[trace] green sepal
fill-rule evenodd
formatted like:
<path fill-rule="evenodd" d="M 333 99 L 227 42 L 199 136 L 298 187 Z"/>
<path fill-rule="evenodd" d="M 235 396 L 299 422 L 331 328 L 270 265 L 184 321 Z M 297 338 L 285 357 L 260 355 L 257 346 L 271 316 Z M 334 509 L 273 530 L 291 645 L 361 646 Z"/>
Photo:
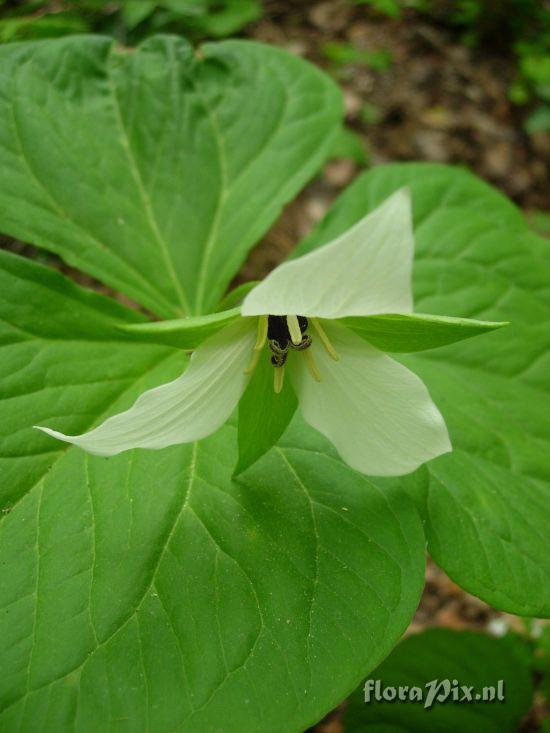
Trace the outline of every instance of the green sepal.
<path fill-rule="evenodd" d="M 131 335 L 137 341 L 166 345 L 185 350 L 193 350 L 205 340 L 233 322 L 240 317 L 240 306 L 228 310 L 208 315 L 138 324 L 124 325 L 119 326 L 120 330 Z"/>
<path fill-rule="evenodd" d="M 248 468 L 266 453 L 281 437 L 293 416 L 298 404 L 296 396 L 288 379 L 285 379 L 282 391 L 278 394 L 274 393 L 273 382 L 274 367 L 271 365 L 267 350 L 262 354 L 248 385 L 240 400 L 238 410 L 238 459 L 233 476 L 238 475 Z"/>
<path fill-rule="evenodd" d="M 470 319 L 420 314 L 388 314 L 365 316 L 354 316 L 342 318 L 338 321 L 352 330 L 380 350 L 397 353 L 408 353 L 436 348 L 498 329 L 509 324 L 505 322 L 488 322 Z"/>
<path fill-rule="evenodd" d="M 225 295 L 216 309 L 216 312 L 227 310 L 241 305 L 247 294 L 257 285 L 259 281 L 250 281 L 234 287 L 235 288 Z"/>

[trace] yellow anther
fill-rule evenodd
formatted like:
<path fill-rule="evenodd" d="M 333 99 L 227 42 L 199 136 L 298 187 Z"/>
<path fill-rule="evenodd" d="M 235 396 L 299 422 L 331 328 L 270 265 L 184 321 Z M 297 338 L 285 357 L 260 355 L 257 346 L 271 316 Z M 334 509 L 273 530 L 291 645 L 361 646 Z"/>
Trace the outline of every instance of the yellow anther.
<path fill-rule="evenodd" d="M 274 368 L 274 390 L 276 394 L 279 394 L 282 390 L 284 382 L 284 373 L 286 367 L 283 366 Z"/>
<path fill-rule="evenodd" d="M 260 354 L 266 342 L 268 330 L 268 316 L 264 315 L 258 317 L 257 336 L 255 344 L 253 348 L 253 355 L 249 364 L 243 373 L 248 376 L 253 372 L 257 365 L 260 357 Z"/>
<path fill-rule="evenodd" d="M 309 319 L 317 333 L 324 347 L 331 358 L 336 361 L 339 361 L 339 357 L 337 353 L 331 343 L 326 333 L 319 322 L 317 318 L 311 318 Z"/>
<path fill-rule="evenodd" d="M 292 343 L 295 345 L 301 344 L 302 340 L 302 334 L 299 323 L 297 315 L 286 315 L 287 324 Z"/>
<path fill-rule="evenodd" d="M 268 315 L 261 315 L 258 320 L 257 339 L 254 348 L 255 351 L 260 351 L 264 346 L 267 338 L 268 330 Z"/>
<path fill-rule="evenodd" d="M 316 382 L 321 382 L 321 376 L 318 370 L 314 360 L 310 347 L 302 352 L 305 359 L 307 367 L 311 375 Z"/>

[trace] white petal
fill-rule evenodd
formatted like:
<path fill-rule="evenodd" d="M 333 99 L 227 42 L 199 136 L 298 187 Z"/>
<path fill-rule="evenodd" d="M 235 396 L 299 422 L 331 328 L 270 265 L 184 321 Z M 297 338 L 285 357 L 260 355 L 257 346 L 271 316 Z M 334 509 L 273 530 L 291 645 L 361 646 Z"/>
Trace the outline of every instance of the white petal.
<path fill-rule="evenodd" d="M 411 279 L 414 248 L 410 195 L 408 189 L 400 189 L 376 209 L 336 239 L 308 254 L 280 265 L 247 295 L 242 306 L 242 314 L 247 316 L 260 314 L 317 316 L 332 319 L 345 316 L 387 313 L 407 313 L 412 311 L 412 296 Z"/>
<path fill-rule="evenodd" d="M 330 358 L 319 341 L 313 334 L 312 353 L 321 376 L 321 382 L 315 382 L 307 372 L 302 353 L 292 353 L 287 362 L 291 380 L 298 397 L 301 410 L 306 420 L 330 440 L 347 463 L 357 470 L 370 475 L 389 476 L 409 473 L 426 461 L 452 450 L 445 423 L 422 381 L 408 369 L 376 349 L 352 332 L 339 325 L 324 321 L 323 326 L 339 357 L 337 362 Z"/>
<path fill-rule="evenodd" d="M 79 446 L 91 453 L 104 456 L 113 455 L 132 448 L 163 448 L 174 444 L 191 442 L 202 438 L 214 432 L 227 420 L 245 389 L 248 379 L 243 372 L 251 358 L 256 334 L 255 319 L 240 319 L 202 343 L 192 355 L 188 369 L 176 380 L 145 392 L 137 400 L 131 408 L 110 418 L 91 431 L 79 436 L 68 436 L 48 428 L 38 428 L 53 436 Z"/>

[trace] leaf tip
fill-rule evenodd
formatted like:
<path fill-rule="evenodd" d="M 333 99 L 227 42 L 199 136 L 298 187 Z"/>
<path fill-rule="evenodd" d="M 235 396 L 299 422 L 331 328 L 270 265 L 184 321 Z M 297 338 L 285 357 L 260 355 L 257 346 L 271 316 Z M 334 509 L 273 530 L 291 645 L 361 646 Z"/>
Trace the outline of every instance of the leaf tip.
<path fill-rule="evenodd" d="M 494 330 L 498 330 L 504 327 L 507 327 L 511 325 L 511 321 L 501 321 L 497 322 L 486 322 L 486 329 L 490 331 Z"/>

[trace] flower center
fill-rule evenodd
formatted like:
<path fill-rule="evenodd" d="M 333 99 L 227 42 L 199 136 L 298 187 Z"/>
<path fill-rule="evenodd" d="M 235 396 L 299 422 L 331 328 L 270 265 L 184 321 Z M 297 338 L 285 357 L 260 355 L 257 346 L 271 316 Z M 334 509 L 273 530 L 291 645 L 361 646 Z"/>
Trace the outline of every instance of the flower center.
<path fill-rule="evenodd" d="M 302 316 L 289 317 L 268 315 L 267 339 L 269 348 L 272 352 L 271 363 L 274 367 L 279 368 L 285 364 L 289 349 L 300 351 L 307 349 L 311 345 L 312 339 L 306 332 L 308 327 L 308 319 Z"/>
<path fill-rule="evenodd" d="M 320 382 L 321 376 L 309 348 L 312 343 L 312 337 L 306 332 L 310 323 L 314 328 L 316 333 L 327 352 L 337 362 L 339 358 L 318 319 L 295 315 L 280 316 L 272 315 L 258 317 L 258 332 L 252 360 L 244 373 L 249 375 L 254 371 L 266 342 L 271 353 L 270 361 L 274 369 L 274 391 L 280 394 L 284 383 L 284 369 L 290 349 L 304 354 L 308 370 L 315 381 Z"/>

